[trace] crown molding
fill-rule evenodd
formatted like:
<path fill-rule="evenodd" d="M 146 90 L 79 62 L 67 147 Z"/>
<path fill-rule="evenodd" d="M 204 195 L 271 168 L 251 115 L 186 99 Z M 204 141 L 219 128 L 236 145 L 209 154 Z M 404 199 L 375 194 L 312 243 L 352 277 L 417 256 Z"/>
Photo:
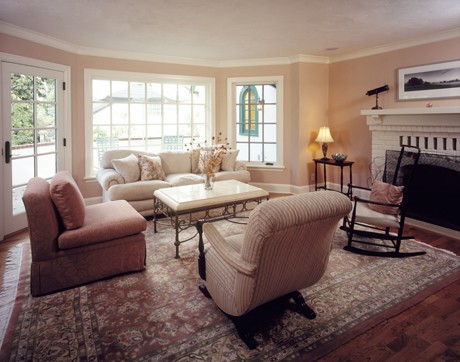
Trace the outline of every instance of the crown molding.
<path fill-rule="evenodd" d="M 328 57 L 320 56 L 316 56 L 299 54 L 299 55 L 294 56 L 290 57 L 290 63 L 302 63 L 300 62 L 310 63 L 329 64 L 330 62 L 330 58 Z"/>
<path fill-rule="evenodd" d="M 39 33 L 11 24 L 0 21 L 0 33 L 2 33 L 36 43 L 69 52 L 74 53 L 78 53 L 78 46 L 43 34 Z"/>
<path fill-rule="evenodd" d="M 386 45 L 366 49 L 346 54 L 329 57 L 306 55 L 300 54 L 288 57 L 265 58 L 233 60 L 221 60 L 223 61 L 167 56 L 147 53 L 119 51 L 115 50 L 83 47 L 32 31 L 1 21 L 0 22 L 0 32 L 12 36 L 79 55 L 120 59 L 186 65 L 199 66 L 217 68 L 245 67 L 256 66 L 287 65 L 297 63 L 312 63 L 327 64 L 364 57 L 429 43 L 460 37 L 460 27 L 447 31 L 441 32 Z"/>
<path fill-rule="evenodd" d="M 120 59 L 126 60 L 141 61 L 161 63 L 174 64 L 210 67 L 218 67 L 220 62 L 210 60 L 202 59 L 179 57 L 161 55 L 142 52 L 132 52 L 98 48 L 82 47 L 78 47 L 77 54 L 85 56 L 92 56 L 96 57 Z"/>
<path fill-rule="evenodd" d="M 460 27 L 445 31 L 431 34 L 421 37 L 414 38 L 394 43 L 381 46 L 374 47 L 346 54 L 339 55 L 330 57 L 330 63 L 334 63 L 359 58 L 375 55 L 392 51 L 398 50 L 415 46 L 427 44 L 439 41 L 451 39 L 455 38 L 460 37 Z"/>
<path fill-rule="evenodd" d="M 325 57 L 304 55 L 302 53 L 297 55 L 288 57 L 266 58 L 249 59 L 235 60 L 223 61 L 219 62 L 219 67 L 225 68 L 234 67 L 260 66 L 281 65 L 287 65 L 301 62 L 310 63 L 321 63 L 325 64 L 329 63 L 329 58 Z"/>

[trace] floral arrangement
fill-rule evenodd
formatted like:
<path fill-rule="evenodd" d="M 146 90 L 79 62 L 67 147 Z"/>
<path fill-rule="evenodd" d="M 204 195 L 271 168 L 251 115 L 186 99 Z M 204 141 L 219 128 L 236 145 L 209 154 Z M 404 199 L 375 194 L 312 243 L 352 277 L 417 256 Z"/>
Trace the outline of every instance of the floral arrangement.
<path fill-rule="evenodd" d="M 206 140 L 205 140 L 203 145 L 198 143 L 195 147 L 194 143 L 195 139 L 193 139 L 188 150 L 195 150 L 199 151 L 199 156 L 200 168 L 204 174 L 210 177 L 214 177 L 221 164 L 223 154 L 227 153 L 227 150 L 230 148 L 226 138 L 222 138 L 222 133 L 220 132 L 217 136 L 213 136 L 210 143 Z"/>

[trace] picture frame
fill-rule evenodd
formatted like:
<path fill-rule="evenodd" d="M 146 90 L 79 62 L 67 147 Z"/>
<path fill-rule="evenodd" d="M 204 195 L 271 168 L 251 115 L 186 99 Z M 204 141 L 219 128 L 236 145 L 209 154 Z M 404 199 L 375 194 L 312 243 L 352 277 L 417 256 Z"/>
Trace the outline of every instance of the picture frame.
<path fill-rule="evenodd" d="M 460 59 L 446 62 L 422 65 L 397 69 L 398 97 L 398 101 L 411 100 L 419 100 L 424 99 L 443 98 L 460 97 Z"/>

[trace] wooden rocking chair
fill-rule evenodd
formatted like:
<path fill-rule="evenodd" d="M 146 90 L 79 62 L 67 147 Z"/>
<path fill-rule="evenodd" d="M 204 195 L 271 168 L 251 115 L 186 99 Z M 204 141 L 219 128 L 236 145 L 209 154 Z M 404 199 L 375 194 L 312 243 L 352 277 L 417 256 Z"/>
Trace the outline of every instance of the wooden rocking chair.
<path fill-rule="evenodd" d="M 375 180 L 371 189 L 354 185 L 349 185 L 349 193 L 353 195 L 353 189 L 365 190 L 371 197 L 365 198 L 355 196 L 352 213 L 344 219 L 342 229 L 348 233 L 348 244 L 343 248 L 348 251 L 366 255 L 393 257 L 404 257 L 422 255 L 426 252 L 400 252 L 401 240 L 414 238 L 410 236 L 404 236 L 403 232 L 406 215 L 406 200 L 405 196 L 410 186 L 412 178 L 420 156 L 420 149 L 412 146 L 403 145 L 394 169 L 386 161 L 383 181 L 391 180 L 391 183 Z M 380 247 L 376 248 L 369 247 L 359 248 L 353 245 L 353 243 L 363 244 Z M 391 251 L 382 251 L 381 247 L 387 248 Z M 376 242 L 375 239 L 382 240 L 382 242 Z M 392 228 L 396 233 L 389 232 Z"/>

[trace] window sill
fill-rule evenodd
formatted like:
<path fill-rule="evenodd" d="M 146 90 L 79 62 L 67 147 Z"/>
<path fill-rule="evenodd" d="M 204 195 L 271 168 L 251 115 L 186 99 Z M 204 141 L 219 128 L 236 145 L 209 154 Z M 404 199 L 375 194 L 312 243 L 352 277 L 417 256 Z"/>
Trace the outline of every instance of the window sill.
<path fill-rule="evenodd" d="M 276 165 L 256 164 L 246 164 L 248 170 L 252 170 L 271 171 L 281 171 L 285 170 L 285 166 L 283 165 Z"/>

